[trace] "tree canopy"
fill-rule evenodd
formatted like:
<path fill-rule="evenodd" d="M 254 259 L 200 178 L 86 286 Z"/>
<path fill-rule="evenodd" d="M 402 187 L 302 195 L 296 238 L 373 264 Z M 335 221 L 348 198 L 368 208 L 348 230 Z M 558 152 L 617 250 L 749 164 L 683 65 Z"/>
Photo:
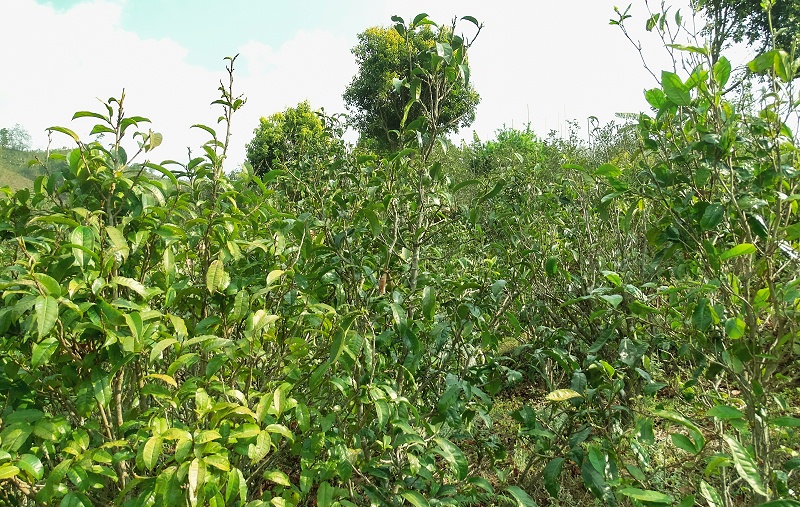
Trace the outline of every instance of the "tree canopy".
<path fill-rule="evenodd" d="M 246 145 L 246 153 L 247 159 L 253 167 L 257 174 L 264 174 L 272 169 L 292 164 L 304 156 L 321 149 L 328 147 L 334 143 L 334 136 L 326 127 L 318 112 L 312 110 L 308 101 L 303 101 L 293 108 L 289 107 L 285 110 L 260 119 L 260 124 L 254 131 L 254 138 Z"/>
<path fill-rule="evenodd" d="M 396 27 L 371 27 L 358 35 L 358 43 L 352 50 L 358 65 L 358 72 L 344 93 L 343 97 L 353 124 L 360 134 L 362 142 L 371 141 L 380 149 L 396 148 L 398 137 L 391 132 L 400 129 L 404 117 L 413 118 L 424 116 L 423 110 L 439 109 L 434 125 L 439 133 L 449 133 L 470 125 L 475 120 L 475 109 L 481 98 L 470 83 L 455 83 L 444 97 L 444 103 L 437 104 L 442 97 L 433 90 L 431 82 L 423 82 L 419 95 L 419 100 L 406 113 L 411 91 L 407 88 L 395 87 L 396 80 L 407 78 L 417 69 L 426 65 L 436 50 L 437 43 L 451 43 L 455 39 L 453 27 L 426 24 L 417 29 L 404 30 L 402 35 Z"/>
<path fill-rule="evenodd" d="M 13 128 L 0 128 L 0 148 L 7 149 L 18 150 L 20 151 L 28 149 L 30 146 L 31 138 L 29 134 L 20 124 L 16 124 Z"/>
<path fill-rule="evenodd" d="M 723 42 L 746 42 L 759 45 L 762 50 L 770 48 L 772 44 L 772 35 L 771 26 L 776 30 L 775 42 L 778 47 L 788 50 L 800 34 L 800 2 L 784 0 L 773 0 L 769 11 L 762 6 L 762 0 L 694 0 L 693 5 L 695 9 L 703 13 L 708 20 L 708 28 L 711 35 L 712 53 L 719 56 Z"/>

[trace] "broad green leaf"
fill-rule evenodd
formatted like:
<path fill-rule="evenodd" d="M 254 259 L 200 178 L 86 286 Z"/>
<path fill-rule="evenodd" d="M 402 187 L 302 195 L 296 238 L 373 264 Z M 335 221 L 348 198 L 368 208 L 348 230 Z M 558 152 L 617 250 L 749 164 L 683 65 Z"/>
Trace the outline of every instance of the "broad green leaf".
<path fill-rule="evenodd" d="M 596 171 L 595 170 L 595 175 L 610 178 L 618 178 L 622 175 L 622 171 L 618 167 L 613 164 L 609 163 L 605 163 L 598 167 Z"/>
<path fill-rule="evenodd" d="M 236 468 L 232 468 L 229 473 L 226 487 L 225 498 L 227 505 L 240 505 L 247 501 L 247 483 L 242 472 Z M 234 502 L 237 495 L 241 501 L 241 503 Z"/>
<path fill-rule="evenodd" d="M 691 103 L 691 97 L 688 89 L 677 74 L 666 71 L 662 71 L 662 87 L 667 98 L 675 104 L 679 106 L 689 106 Z"/>
<path fill-rule="evenodd" d="M 426 286 L 423 290 L 422 308 L 423 316 L 428 320 L 433 320 L 435 309 L 436 300 L 434 291 L 432 287 Z"/>
<path fill-rule="evenodd" d="M 194 507 L 198 504 L 198 488 L 204 481 L 204 467 L 199 458 L 194 458 L 189 466 L 187 477 L 188 485 L 188 493 L 190 505 Z"/>
<path fill-rule="evenodd" d="M 122 259 L 127 259 L 130 253 L 130 249 L 124 236 L 118 227 L 107 226 L 105 230 L 109 240 L 113 248 L 111 252 L 113 255 L 117 255 Z M 168 247 L 166 251 L 172 251 Z"/>
<path fill-rule="evenodd" d="M 331 507 L 333 503 L 333 497 L 334 489 L 327 481 L 323 481 L 318 487 L 317 494 L 317 507 Z"/>
<path fill-rule="evenodd" d="M 428 507 L 429 504 L 425 497 L 418 492 L 409 490 L 402 493 L 401 492 L 401 496 L 415 507 Z"/>
<path fill-rule="evenodd" d="M 553 498 L 558 498 L 560 487 L 558 480 L 562 470 L 564 461 L 564 457 L 557 457 L 550 460 L 545 467 L 543 472 L 545 488 Z"/>
<path fill-rule="evenodd" d="M 468 473 L 468 463 L 462 451 L 455 445 L 447 439 L 440 437 L 435 437 L 434 440 L 438 447 L 437 453 L 441 455 L 451 466 L 456 475 L 456 479 L 460 481 L 465 479 Z"/>
<path fill-rule="evenodd" d="M 778 55 L 778 50 L 771 50 L 759 55 L 754 59 L 748 63 L 749 70 L 757 74 L 763 73 L 774 68 L 776 64 L 776 58 Z"/>
<path fill-rule="evenodd" d="M 287 474 L 279 470 L 272 470 L 264 473 L 263 477 L 268 480 L 277 484 L 287 487 L 291 487 L 291 482 Z"/>
<path fill-rule="evenodd" d="M 799 222 L 789 226 L 785 229 L 786 239 L 788 241 L 794 241 L 800 238 L 800 222 Z"/>
<path fill-rule="evenodd" d="M 701 495 L 705 498 L 709 505 L 709 507 L 726 507 L 720 495 L 716 489 L 712 486 L 707 483 L 703 480 L 701 480 L 700 485 L 700 489 Z"/>
<path fill-rule="evenodd" d="M 44 290 L 45 292 L 44 296 L 51 296 L 56 299 L 60 297 L 62 293 L 60 284 L 55 279 L 48 275 L 43 273 L 35 273 L 34 277 Z"/>
<path fill-rule="evenodd" d="M 128 277 L 120 276 L 116 276 L 112 278 L 111 282 L 120 285 L 127 287 L 137 293 L 141 296 L 146 297 L 147 295 L 147 291 L 144 285 L 137 280 Z"/>
<path fill-rule="evenodd" d="M 216 430 L 205 430 L 201 431 L 194 437 L 194 441 L 196 445 L 198 445 L 213 441 L 222 439 L 221 434 Z"/>
<path fill-rule="evenodd" d="M 523 490 L 517 486 L 509 486 L 504 490 L 511 495 L 516 502 L 518 507 L 537 507 L 537 505 L 533 499 Z"/>
<path fill-rule="evenodd" d="M 611 304 L 613 308 L 617 308 L 623 300 L 623 296 L 618 294 L 612 294 L 610 295 L 601 295 L 600 298 Z"/>
<path fill-rule="evenodd" d="M 674 433 L 670 435 L 673 444 L 677 447 L 691 454 L 695 455 L 699 452 L 695 443 L 688 437 L 682 434 Z"/>
<path fill-rule="evenodd" d="M 47 363 L 50 358 L 59 347 L 58 340 L 54 337 L 49 337 L 33 345 L 31 360 L 31 365 L 34 369 Z"/>
<path fill-rule="evenodd" d="M 558 258 L 554 256 L 548 258 L 545 263 L 545 271 L 547 275 L 551 277 L 555 275 L 557 271 Z"/>
<path fill-rule="evenodd" d="M 753 489 L 756 493 L 763 496 L 767 496 L 764 486 L 756 465 L 752 458 L 744 447 L 734 438 L 728 434 L 724 434 L 723 438 L 730 448 L 736 470 L 740 477 L 746 481 Z"/>
<path fill-rule="evenodd" d="M 48 131 L 59 132 L 67 135 L 71 137 L 76 143 L 80 143 L 80 140 L 77 134 L 73 131 L 69 129 L 62 127 L 57 126 L 53 126 L 46 129 Z"/>
<path fill-rule="evenodd" d="M 752 244 L 747 243 L 743 243 L 733 247 L 720 254 L 720 260 L 722 261 L 737 257 L 739 256 L 752 254 L 756 252 L 756 247 Z"/>
<path fill-rule="evenodd" d="M 19 474 L 20 470 L 17 466 L 11 465 L 9 462 L 0 466 L 0 480 L 5 480 L 14 477 Z"/>
<path fill-rule="evenodd" d="M 730 61 L 722 55 L 713 67 L 712 72 L 714 79 L 719 87 L 720 88 L 724 88 L 728 81 L 731 74 L 732 67 Z"/>
<path fill-rule="evenodd" d="M 59 313 L 57 300 L 50 296 L 39 296 L 36 300 L 35 307 L 39 337 L 41 338 L 47 335 L 52 329 L 56 322 Z"/>
<path fill-rule="evenodd" d="M 650 490 L 644 490 L 630 487 L 619 490 L 619 493 L 643 502 L 665 504 L 670 504 L 674 502 L 673 497 L 662 493 Z"/>
<path fill-rule="evenodd" d="M 697 303 L 692 314 L 692 323 L 699 331 L 705 331 L 710 328 L 713 322 L 713 317 L 711 313 L 710 301 L 706 298 L 701 298 Z"/>
<path fill-rule="evenodd" d="M 38 480 L 42 479 L 44 470 L 43 465 L 39 458 L 32 454 L 23 454 L 17 462 L 17 467 L 31 475 L 34 479 Z"/>
<path fill-rule="evenodd" d="M 173 338 L 168 338 L 159 342 L 151 348 L 150 357 L 150 361 L 152 362 L 159 358 L 164 350 L 173 345 L 177 344 L 179 342 Z"/>
<path fill-rule="evenodd" d="M 154 436 L 149 438 L 145 443 L 142 453 L 143 462 L 148 471 L 153 470 L 156 466 L 162 451 L 163 443 L 163 438 Z"/>
<path fill-rule="evenodd" d="M 731 317 L 725 321 L 725 327 L 726 333 L 728 337 L 734 340 L 738 339 L 744 336 L 745 328 L 745 322 L 741 319 L 737 317 Z"/>
<path fill-rule="evenodd" d="M 569 400 L 573 398 L 578 398 L 583 396 L 581 394 L 571 389 L 559 389 L 551 392 L 546 395 L 547 401 L 560 402 Z"/>
<path fill-rule="evenodd" d="M 616 499 L 610 487 L 587 458 L 581 468 L 581 474 L 584 484 L 591 492 L 597 498 L 613 507 L 616 506 Z"/>
<path fill-rule="evenodd" d="M 719 225 L 724 215 L 724 207 L 717 203 L 712 203 L 706 207 L 700 222 L 700 226 L 705 230 L 713 230 Z"/>
<path fill-rule="evenodd" d="M 437 408 L 439 412 L 443 414 L 445 412 L 455 403 L 459 396 L 462 391 L 462 387 L 456 384 L 451 386 L 447 388 L 440 398 L 437 404 Z"/>
<path fill-rule="evenodd" d="M 144 378 L 154 378 L 162 381 L 173 387 L 177 387 L 177 383 L 173 376 L 163 374 L 159 374 L 155 373 L 153 374 L 149 374 Z"/>
<path fill-rule="evenodd" d="M 378 423 L 379 427 L 383 428 L 384 426 L 389 420 L 391 413 L 388 403 L 383 399 L 379 399 L 374 401 Z"/>
<path fill-rule="evenodd" d="M 266 285 L 269 286 L 276 280 L 277 280 L 286 272 L 283 270 L 276 269 L 269 272 L 266 279 Z"/>
<path fill-rule="evenodd" d="M 73 230 L 70 236 L 70 239 L 73 244 L 83 247 L 85 249 L 74 248 L 72 250 L 75 261 L 78 266 L 86 266 L 91 257 L 86 254 L 85 250 L 94 251 L 95 245 L 93 230 L 89 227 L 85 226 L 79 226 Z"/>
<path fill-rule="evenodd" d="M 769 424 L 774 426 L 785 427 L 800 427 L 800 418 L 796 418 L 791 416 L 783 416 L 772 419 L 770 419 Z"/>
<path fill-rule="evenodd" d="M 491 483 L 486 479 L 482 477 L 471 477 L 468 480 L 469 483 L 474 485 L 482 489 L 488 493 L 492 495 L 494 494 L 494 489 Z"/>
<path fill-rule="evenodd" d="M 718 419 L 727 420 L 731 419 L 744 418 L 744 414 L 736 408 L 725 405 L 716 405 L 710 409 L 706 413 L 707 417 L 714 417 Z"/>
<path fill-rule="evenodd" d="M 507 182 L 503 179 L 500 179 L 491 190 L 482 196 L 478 200 L 478 205 L 496 196 L 505 186 Z"/>
<path fill-rule="evenodd" d="M 224 291 L 230 283 L 230 276 L 226 271 L 221 260 L 216 258 L 209 266 L 206 276 L 206 286 L 209 292 L 213 294 L 219 291 Z"/>

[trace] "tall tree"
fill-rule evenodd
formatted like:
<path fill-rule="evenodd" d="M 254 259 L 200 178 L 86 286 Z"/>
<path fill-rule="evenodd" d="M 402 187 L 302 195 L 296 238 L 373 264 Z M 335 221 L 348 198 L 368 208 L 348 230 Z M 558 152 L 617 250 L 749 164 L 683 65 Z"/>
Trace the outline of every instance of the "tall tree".
<path fill-rule="evenodd" d="M 264 174 L 270 170 L 294 164 L 303 157 L 320 151 L 332 145 L 335 141 L 333 134 L 328 130 L 317 111 L 312 110 L 309 102 L 303 101 L 293 108 L 289 107 L 285 111 L 276 113 L 268 117 L 261 117 L 259 126 L 254 130 L 254 138 L 246 145 L 246 153 L 247 159 L 258 174 Z"/>
<path fill-rule="evenodd" d="M 759 45 L 762 50 L 769 49 L 773 43 L 772 29 L 776 30 L 774 42 L 777 46 L 788 51 L 800 35 L 800 2 L 793 0 L 693 0 L 693 7 L 704 14 L 708 21 L 707 29 L 711 36 L 714 61 L 719 57 L 725 43 L 746 41 L 751 44 Z"/>
<path fill-rule="evenodd" d="M 27 150 L 30 146 L 31 138 L 29 134 L 20 124 L 16 124 L 13 128 L 0 128 L 0 148 L 16 150 Z"/>
<path fill-rule="evenodd" d="M 359 131 L 362 141 L 372 142 L 375 148 L 393 150 L 399 146 L 399 133 L 406 118 L 426 117 L 439 134 L 446 134 L 470 125 L 474 121 L 476 108 L 480 97 L 468 80 L 453 80 L 443 88 L 427 79 L 421 70 L 430 66 L 431 60 L 444 45 L 461 52 L 464 59 L 469 42 L 454 34 L 454 25 L 437 26 L 421 14 L 406 28 L 401 18 L 393 17 L 397 24 L 392 27 L 371 27 L 358 35 L 358 43 L 352 50 L 358 65 L 358 72 L 344 93 L 343 97 L 355 128 Z M 413 76 L 421 78 L 417 101 L 407 110 L 413 89 L 398 85 Z"/>

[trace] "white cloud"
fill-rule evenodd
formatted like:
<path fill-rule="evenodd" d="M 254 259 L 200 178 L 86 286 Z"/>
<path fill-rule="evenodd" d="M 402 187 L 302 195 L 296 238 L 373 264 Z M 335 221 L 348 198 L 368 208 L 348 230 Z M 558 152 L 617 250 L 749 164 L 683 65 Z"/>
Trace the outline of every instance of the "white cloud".
<path fill-rule="evenodd" d="M 20 67 L 0 81 L 0 126 L 22 124 L 30 133 L 35 147 L 44 147 L 47 142 L 46 128 L 54 125 L 67 126 L 86 138 L 94 120 L 87 119 L 70 120 L 74 112 L 80 110 L 104 111 L 96 98 L 118 97 L 125 88 L 125 114 L 149 117 L 153 130 L 164 133 L 164 144 L 151 155 L 155 160 L 172 159 L 186 161 L 186 147 L 191 146 L 196 154 L 207 135 L 190 125 L 200 122 L 217 129 L 220 136 L 225 134 L 216 124 L 221 109 L 208 104 L 217 98 L 220 79 L 227 80 L 222 59 L 218 70 L 212 71 L 186 63 L 187 50 L 170 39 L 143 39 L 121 27 L 121 4 L 102 0 L 81 4 L 64 12 L 38 4 L 33 0 L 16 0 L 12 2 L 0 2 L 0 19 L 14 20 L 0 35 L 0 43 L 8 68 L 13 61 L 20 61 Z M 234 119 L 229 169 L 243 162 L 245 146 L 260 118 L 308 99 L 314 107 L 324 107 L 331 112 L 343 111 L 341 93 L 354 71 L 349 42 L 322 31 L 300 33 L 277 49 L 252 41 L 241 48 L 241 56 L 236 65 L 234 94 L 243 93 L 249 101 Z M 70 140 L 56 133 L 55 146 L 69 145 Z"/>

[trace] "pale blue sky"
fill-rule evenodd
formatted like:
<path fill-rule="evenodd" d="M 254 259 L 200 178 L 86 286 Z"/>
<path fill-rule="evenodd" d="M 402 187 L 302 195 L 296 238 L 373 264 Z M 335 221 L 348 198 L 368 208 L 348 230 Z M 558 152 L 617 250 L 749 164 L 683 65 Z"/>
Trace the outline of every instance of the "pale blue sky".
<path fill-rule="evenodd" d="M 617 28 L 608 24 L 616 0 L 561 0 L 555 3 L 538 0 L 337 0 L 227 0 L 0 0 L 0 18 L 16 20 L 0 33 L 0 54 L 5 62 L 19 61 L 19 71 L 0 79 L 0 126 L 23 124 L 38 147 L 47 143 L 45 128 L 52 125 L 72 126 L 83 136 L 92 125 L 70 120 L 73 111 L 98 108 L 96 97 L 118 96 L 124 86 L 129 113 L 150 117 L 154 129 L 166 135 L 164 145 L 153 158 L 185 158 L 186 146 L 198 146 L 204 137 L 188 128 L 195 123 L 214 124 L 219 112 L 207 105 L 216 98 L 218 82 L 224 75 L 223 57 L 238 53 L 236 90 L 249 100 L 234 122 L 231 160 L 239 163 L 259 118 L 306 100 L 331 112 L 344 112 L 341 95 L 356 70 L 351 52 L 357 33 L 373 25 L 389 25 L 393 13 L 409 18 L 424 11 L 443 24 L 456 16 L 473 15 L 486 25 L 471 53 L 473 82 L 482 98 L 474 125 L 459 135 L 471 140 L 473 129 L 484 140 L 505 124 L 521 128 L 527 120 L 541 137 L 550 130 L 565 131 L 565 120 L 574 119 L 583 127 L 590 115 L 609 122 L 617 112 L 637 112 L 647 107 L 642 91 L 658 84 L 642 66 L 637 52 Z M 657 37 L 642 30 L 647 16 L 644 0 L 632 0 L 634 18 L 628 21 L 632 35 L 642 41 L 645 55 L 657 74 L 670 63 Z"/>

